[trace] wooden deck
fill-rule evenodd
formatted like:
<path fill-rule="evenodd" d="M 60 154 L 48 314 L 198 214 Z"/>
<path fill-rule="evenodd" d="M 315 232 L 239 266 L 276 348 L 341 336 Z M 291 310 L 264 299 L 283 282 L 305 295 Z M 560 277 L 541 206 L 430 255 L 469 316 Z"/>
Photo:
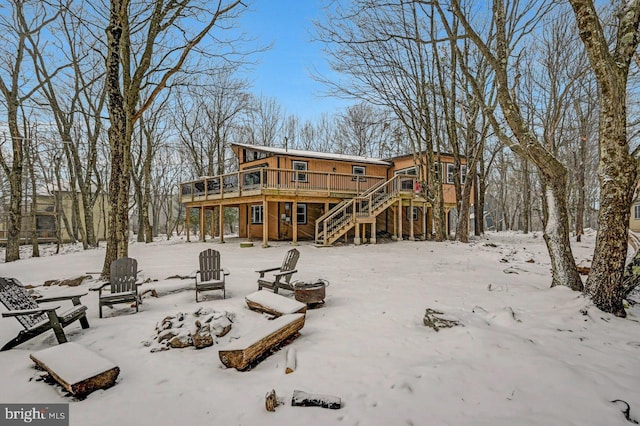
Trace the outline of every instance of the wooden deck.
<path fill-rule="evenodd" d="M 356 196 L 365 192 L 374 186 L 385 181 L 387 177 L 379 176 L 361 176 L 346 174 L 306 171 L 300 171 L 266 168 L 239 171 L 234 173 L 204 178 L 180 184 L 180 201 L 184 203 L 199 202 L 214 200 L 230 200 L 244 198 L 267 196 L 317 196 L 325 198 L 348 198 Z"/>

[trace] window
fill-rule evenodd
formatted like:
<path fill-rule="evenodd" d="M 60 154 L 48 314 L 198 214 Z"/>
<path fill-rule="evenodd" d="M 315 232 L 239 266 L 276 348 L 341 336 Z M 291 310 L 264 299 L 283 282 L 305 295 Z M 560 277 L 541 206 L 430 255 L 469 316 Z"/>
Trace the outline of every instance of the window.
<path fill-rule="evenodd" d="M 441 163 L 437 162 L 435 162 L 433 167 L 434 169 L 434 173 L 436 182 L 440 182 L 441 178 L 440 179 Z"/>
<path fill-rule="evenodd" d="M 299 173 L 299 171 L 307 171 L 307 166 L 308 168 L 307 162 L 303 161 L 292 161 L 292 167 L 295 172 L 294 173 L 293 179 L 294 181 L 303 182 L 307 182 L 307 174 L 305 173 Z"/>
<path fill-rule="evenodd" d="M 450 163 L 446 163 L 446 183 L 449 184 L 454 184 L 455 180 L 454 181 L 455 171 L 455 165 Z"/>
<path fill-rule="evenodd" d="M 404 169 L 396 171 L 395 174 L 396 175 L 401 175 L 399 174 L 406 175 L 416 176 L 417 172 L 415 167 L 411 167 L 411 168 Z"/>
<path fill-rule="evenodd" d="M 298 224 L 306 224 L 307 222 L 307 205 L 305 204 L 297 204 L 296 219 Z"/>
<path fill-rule="evenodd" d="M 407 220 L 416 221 L 418 220 L 418 215 L 419 211 L 418 207 L 413 207 L 413 209 L 410 208 L 412 207 L 407 207 Z M 410 218 L 410 214 L 411 212 L 411 216 Z"/>
<path fill-rule="evenodd" d="M 463 184 L 466 182 L 467 172 L 467 166 L 465 165 L 461 165 L 461 171 L 460 169 L 461 179 L 461 184 Z"/>
<path fill-rule="evenodd" d="M 251 208 L 251 223 L 254 224 L 262 224 L 263 222 L 263 206 L 261 205 L 252 205 Z"/>
<path fill-rule="evenodd" d="M 366 174 L 366 167 L 362 166 L 352 166 L 352 174 L 354 175 L 365 176 Z M 365 177 L 359 177 L 359 181 L 365 181 Z M 354 180 L 358 179 L 358 176 L 355 176 L 351 179 Z"/>
<path fill-rule="evenodd" d="M 634 219 L 638 220 L 639 218 L 640 220 L 640 204 L 636 204 L 635 206 L 634 204 Z"/>

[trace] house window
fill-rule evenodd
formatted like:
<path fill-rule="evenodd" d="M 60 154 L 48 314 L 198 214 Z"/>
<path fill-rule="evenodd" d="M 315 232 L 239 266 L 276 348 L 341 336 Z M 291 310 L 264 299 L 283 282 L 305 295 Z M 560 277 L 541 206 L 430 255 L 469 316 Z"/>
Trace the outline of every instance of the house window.
<path fill-rule="evenodd" d="M 306 224 L 307 222 L 307 205 L 305 204 L 297 204 L 296 219 L 298 224 Z"/>
<path fill-rule="evenodd" d="M 352 174 L 355 175 L 359 175 L 353 177 L 352 180 L 354 180 L 358 179 L 358 176 L 364 176 L 359 178 L 360 181 L 365 181 L 364 175 L 365 177 L 366 173 L 366 167 L 362 166 L 352 166 Z"/>
<path fill-rule="evenodd" d="M 455 169 L 455 165 L 450 163 L 446 163 L 446 183 L 449 184 L 454 184 Z"/>
<path fill-rule="evenodd" d="M 465 165 L 461 165 L 461 171 L 460 169 L 461 179 L 461 184 L 463 184 L 466 182 L 467 172 L 467 166 Z"/>
<path fill-rule="evenodd" d="M 262 224 L 263 222 L 263 206 L 261 205 L 252 205 L 251 208 L 251 223 L 254 224 Z"/>
<path fill-rule="evenodd" d="M 434 170 L 434 174 L 436 182 L 440 182 L 441 181 L 440 174 L 441 168 L 442 166 L 440 162 L 435 162 L 433 166 Z"/>
<path fill-rule="evenodd" d="M 406 175 L 416 176 L 417 172 L 415 167 L 411 167 L 411 168 L 404 169 L 396 171 L 395 174 L 396 175 L 401 175 L 399 174 Z"/>
<path fill-rule="evenodd" d="M 418 207 L 412 207 L 414 208 L 409 207 L 408 206 L 406 211 L 407 213 L 407 220 L 416 221 L 418 220 L 418 215 L 419 211 Z"/>
<path fill-rule="evenodd" d="M 307 171 L 308 167 L 308 166 L 307 162 L 303 161 L 292 161 L 292 167 L 294 171 L 293 181 L 303 182 L 307 182 L 307 174 L 305 173 L 300 173 L 300 171 Z"/>
<path fill-rule="evenodd" d="M 634 205 L 634 219 L 639 220 L 640 220 L 640 204 L 636 204 L 638 205 Z"/>

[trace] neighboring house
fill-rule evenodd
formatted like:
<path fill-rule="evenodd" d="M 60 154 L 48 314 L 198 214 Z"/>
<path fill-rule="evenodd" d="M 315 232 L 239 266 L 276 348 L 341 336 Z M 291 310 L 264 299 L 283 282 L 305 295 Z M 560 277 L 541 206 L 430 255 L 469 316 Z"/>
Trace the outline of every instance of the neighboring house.
<path fill-rule="evenodd" d="M 629 228 L 631 231 L 640 233 L 640 191 L 636 191 L 636 197 L 635 197 L 631 207 L 631 212 L 629 224 Z"/>
<path fill-rule="evenodd" d="M 425 238 L 432 233 L 431 206 L 421 194 L 412 155 L 402 156 L 386 160 L 365 157 L 269 147 L 237 143 L 231 146 L 239 161 L 239 171 L 219 176 L 205 177 L 181 184 L 180 196 L 187 209 L 187 221 L 190 216 L 189 209 L 200 209 L 200 238 L 204 240 L 206 210 L 238 208 L 239 236 L 247 238 L 261 238 L 265 247 L 269 241 L 315 240 L 316 244 L 329 245 L 341 238 L 353 237 L 356 245 L 367 239 L 374 244 L 379 233 L 386 233 L 393 238 Z M 453 157 L 448 154 L 441 157 L 445 210 L 448 214 L 456 205 L 453 177 Z M 218 214 L 221 230 L 224 215 Z M 187 223 L 187 239 L 189 239 L 189 227 Z M 463 178 L 466 173 L 463 165 Z"/>
<path fill-rule="evenodd" d="M 73 213 L 72 202 L 72 194 L 67 190 L 55 190 L 50 193 L 37 194 L 35 204 L 30 201 L 23 202 L 21 233 L 20 237 L 22 243 L 30 243 L 32 234 L 32 212 L 35 208 L 36 230 L 39 243 L 55 242 L 58 219 L 60 224 L 60 236 L 63 243 L 73 241 L 72 234 L 68 227 L 73 227 L 77 219 Z M 104 239 L 106 222 L 105 218 L 108 211 L 108 206 L 106 194 L 98 197 L 93 209 L 95 235 L 98 240 Z M 6 244 L 8 213 L 6 207 L 0 217 L 0 244 Z M 83 208 L 80 203 L 80 216 L 83 221 Z M 77 239 L 82 239 L 80 234 Z"/>

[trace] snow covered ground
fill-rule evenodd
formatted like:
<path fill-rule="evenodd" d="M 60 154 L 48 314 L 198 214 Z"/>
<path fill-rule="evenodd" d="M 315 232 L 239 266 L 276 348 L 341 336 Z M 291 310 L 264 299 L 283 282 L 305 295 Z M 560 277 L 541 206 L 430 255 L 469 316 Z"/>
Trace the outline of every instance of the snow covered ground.
<path fill-rule="evenodd" d="M 297 351 L 297 370 L 285 375 L 285 348 L 247 372 L 224 368 L 218 357 L 218 348 L 265 322 L 265 317 L 246 308 L 244 296 L 257 290 L 255 270 L 279 265 L 290 244 L 276 244 L 269 248 L 240 248 L 238 238 L 226 242 L 186 243 L 179 239 L 130 246 L 130 256 L 138 259 L 141 277 L 155 280 L 141 289 L 155 289 L 160 297 L 146 297 L 139 313 L 123 304 L 106 310 L 105 318 L 98 319 L 97 293 L 91 292 L 81 300 L 87 305 L 90 328 L 83 331 L 77 322 L 66 328 L 68 338 L 114 361 L 122 370 L 114 388 L 94 392 L 82 401 L 67 397 L 61 389 L 41 381 L 28 354 L 57 344 L 51 331 L 0 355 L 0 403 L 70 403 L 70 425 L 80 425 L 432 425 L 627 425 L 621 400 L 629 404 L 631 419 L 640 420 L 640 305 L 629 307 L 627 320 L 597 311 L 582 295 L 564 288 L 550 289 L 550 263 L 541 234 L 494 233 L 468 244 L 408 241 L 371 245 L 318 248 L 304 243 L 299 246 L 298 279 L 324 278 L 330 282 L 325 307 L 309 310 L 300 337 L 291 344 Z M 146 343 L 154 337 L 155 325 L 168 315 L 192 312 L 203 306 L 236 314 L 231 332 L 211 347 L 178 349 L 152 353 Z M 101 270 L 105 248 L 86 251 L 72 247 L 55 256 L 49 248 L 43 257 L 0 265 L 0 275 L 16 277 L 25 284 L 40 285 L 47 279 L 72 277 Z M 196 305 L 193 280 L 166 279 L 174 275 L 191 275 L 197 268 L 197 253 L 210 246 L 221 252 L 223 266 L 232 272 L 227 278 L 227 299 L 223 300 L 219 291 L 205 293 L 205 301 Z M 293 390 L 338 396 L 344 403 L 340 410 L 290 406 Z M 462 325 L 437 332 L 422 325 L 426 307 L 439 310 Z M 17 320 L 0 317 L 0 345 L 14 337 L 20 329 Z M 574 253 L 580 262 L 591 258 L 595 235 L 589 234 L 582 243 L 574 243 Z M 55 286 L 36 289 L 45 296 L 86 290 L 97 283 L 94 279 L 74 289 Z M 265 394 L 272 389 L 286 402 L 273 412 L 265 411 Z"/>

